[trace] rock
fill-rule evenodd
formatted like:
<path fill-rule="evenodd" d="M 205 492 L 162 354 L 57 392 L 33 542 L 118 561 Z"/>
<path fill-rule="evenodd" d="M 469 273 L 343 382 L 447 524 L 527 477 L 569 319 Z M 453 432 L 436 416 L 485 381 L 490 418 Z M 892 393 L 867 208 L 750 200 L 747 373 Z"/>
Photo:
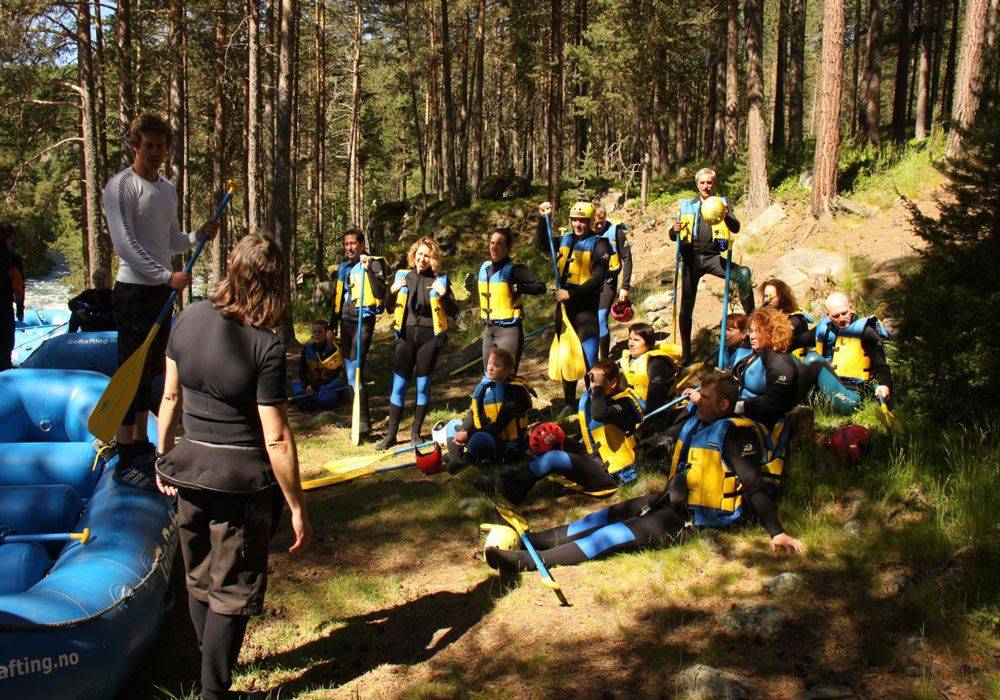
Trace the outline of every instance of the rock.
<path fill-rule="evenodd" d="M 673 300 L 673 291 L 666 291 L 646 297 L 642 302 L 641 307 L 644 311 L 653 312 L 672 306 Z"/>
<path fill-rule="evenodd" d="M 621 207 L 624 203 L 625 199 L 624 192 L 612 189 L 599 198 L 599 202 L 604 206 L 607 213 L 609 214 Z"/>
<path fill-rule="evenodd" d="M 763 583 L 764 590 L 770 595 L 783 595 L 797 591 L 803 588 L 804 584 L 804 579 L 800 574 L 791 572 L 785 572 L 766 579 Z"/>
<path fill-rule="evenodd" d="M 791 251 L 780 257 L 770 274 L 784 281 L 802 298 L 811 289 L 818 289 L 825 286 L 824 281 L 834 279 L 849 270 L 849 261 L 846 256 L 829 251 L 812 248 L 800 248 Z"/>
<path fill-rule="evenodd" d="M 511 173 L 488 176 L 481 183 L 479 187 L 479 198 L 493 200 L 512 199 L 522 197 L 530 192 L 530 181 L 523 177 L 517 176 Z"/>
<path fill-rule="evenodd" d="M 859 535 L 862 531 L 862 525 L 860 521 L 856 519 L 851 519 L 844 524 L 842 528 L 845 533 L 852 536 Z"/>
<path fill-rule="evenodd" d="M 442 252 L 446 254 L 455 253 L 458 236 L 458 232 L 451 226 L 446 225 L 439 228 L 433 233 L 433 238 L 441 248 Z"/>
<path fill-rule="evenodd" d="M 694 176 L 694 171 L 686 166 L 682 166 L 677 169 L 677 177 L 686 180 L 693 180 Z"/>
<path fill-rule="evenodd" d="M 671 325 L 671 321 L 670 317 L 666 316 L 656 316 L 649 321 L 650 325 L 657 331 L 666 329 Z"/>
<path fill-rule="evenodd" d="M 749 697 L 748 690 L 750 683 L 749 679 L 729 671 L 722 670 L 702 664 L 695 664 L 682 670 L 675 675 L 674 679 L 678 696 L 684 698 L 697 698 L 701 700 L 740 700 Z"/>
<path fill-rule="evenodd" d="M 481 507 L 481 499 L 474 497 L 460 499 L 458 506 L 459 510 L 467 516 L 474 519 L 480 515 Z"/>
<path fill-rule="evenodd" d="M 508 211 L 510 216 L 518 219 L 525 218 L 527 214 L 525 210 L 522 206 L 518 205 L 513 205 Z"/>
<path fill-rule="evenodd" d="M 753 235 L 768 231 L 781 221 L 787 217 L 784 207 L 779 203 L 776 202 L 768 207 L 751 221 L 744 232 L 748 235 Z"/>
<path fill-rule="evenodd" d="M 813 168 L 809 168 L 801 172 L 798 180 L 799 186 L 804 189 L 810 191 L 812 190 L 814 181 L 813 172 Z"/>
<path fill-rule="evenodd" d="M 796 696 L 796 700 L 814 700 L 837 699 L 851 698 L 856 697 L 854 693 L 849 687 L 830 684 L 820 684 Z"/>
<path fill-rule="evenodd" d="M 734 607 L 732 611 L 723 618 L 721 625 L 723 630 L 732 634 L 769 640 L 773 639 L 778 636 L 786 620 L 780 609 L 772 605 L 755 606 L 747 604 L 739 604 Z"/>
<path fill-rule="evenodd" d="M 408 202 L 386 202 L 376 206 L 369 221 L 365 232 L 369 241 L 389 241 L 396 240 L 400 235 L 404 227 L 404 217 L 407 212 Z"/>
<path fill-rule="evenodd" d="M 858 202 L 840 196 L 836 196 L 831 199 L 830 206 L 834 209 L 861 216 L 865 218 L 871 218 L 879 214 L 879 209 L 875 207 Z"/>

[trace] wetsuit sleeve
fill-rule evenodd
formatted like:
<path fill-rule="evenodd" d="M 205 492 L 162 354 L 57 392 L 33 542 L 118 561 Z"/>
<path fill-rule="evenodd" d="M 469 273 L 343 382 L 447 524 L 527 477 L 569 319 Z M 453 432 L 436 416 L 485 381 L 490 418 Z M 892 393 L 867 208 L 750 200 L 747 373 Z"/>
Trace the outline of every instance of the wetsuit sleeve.
<path fill-rule="evenodd" d="M 535 247 L 546 256 L 551 256 L 551 252 L 549 244 L 549 235 L 544 217 L 539 217 L 536 224 L 535 234 L 533 242 Z M 558 248 L 558 239 L 553 236 L 553 246 Z"/>
<path fill-rule="evenodd" d="M 744 415 L 750 419 L 770 426 L 784 415 L 794 404 L 797 397 L 797 384 L 795 367 L 788 355 L 769 353 L 767 357 L 765 367 L 766 382 L 764 395 L 738 401 L 736 413 Z"/>
<path fill-rule="evenodd" d="M 135 233 L 133 219 L 138 194 L 130 177 L 122 177 L 112 186 L 115 191 L 106 191 L 104 197 L 104 208 L 111 239 L 116 253 L 132 270 L 146 278 L 154 279 L 163 284 L 168 283 L 173 273 L 155 259 L 139 241 Z"/>
<path fill-rule="evenodd" d="M 611 253 L 610 243 L 602 238 L 595 243 L 591 256 L 591 277 L 583 284 L 568 291 L 571 298 L 596 294 L 600 290 L 607 279 Z"/>
<path fill-rule="evenodd" d="M 796 314 L 788 317 L 793 331 L 791 349 L 809 347 L 816 343 L 806 344 L 807 336 L 809 332 L 808 325 L 801 316 Z"/>
<path fill-rule="evenodd" d="M 804 332 L 797 340 L 799 347 L 803 347 L 808 349 L 815 348 L 816 342 L 816 327 Z"/>
<path fill-rule="evenodd" d="M 369 275 L 369 279 L 372 286 L 372 293 L 374 297 L 380 300 L 380 302 L 384 303 L 388 288 L 387 279 L 390 273 L 387 264 L 383 261 L 374 259 L 370 265 Z"/>
<path fill-rule="evenodd" d="M 298 377 L 304 386 L 309 384 L 308 377 L 308 368 L 306 360 L 306 345 L 304 345 L 301 352 L 298 365 Z"/>
<path fill-rule="evenodd" d="M 862 348 L 870 359 L 871 371 L 872 375 L 880 385 L 888 386 L 891 391 L 892 385 L 891 372 L 886 359 L 883 342 L 876 330 L 869 326 L 864 329 L 861 340 Z"/>
<path fill-rule="evenodd" d="M 741 228 L 741 224 L 737 218 L 733 215 L 731 213 L 727 213 L 724 220 L 729 231 L 733 233 L 738 233 Z"/>
<path fill-rule="evenodd" d="M 458 430 L 463 430 L 467 432 L 471 433 L 475 431 L 474 421 L 472 412 L 471 410 L 466 413 Z"/>
<path fill-rule="evenodd" d="M 455 299 L 452 286 L 450 280 L 447 286 L 447 293 L 442 299 L 442 306 L 447 316 L 454 317 L 459 313 L 459 307 L 457 302 Z"/>
<path fill-rule="evenodd" d="M 85 291 L 69 300 L 68 307 L 71 311 L 76 311 L 85 309 L 88 305 L 86 298 L 90 290 L 85 290 Z"/>
<path fill-rule="evenodd" d="M 620 289 L 630 290 L 630 286 L 633 266 L 632 255 L 630 243 L 626 234 L 626 229 L 625 225 L 619 225 L 616 230 L 616 244 L 621 265 Z"/>
<path fill-rule="evenodd" d="M 654 357 L 649 360 L 647 367 L 649 383 L 646 401 L 646 412 L 648 413 L 662 406 L 666 401 L 672 387 L 672 381 L 676 372 L 674 365 L 670 360 L 664 357 Z"/>
<path fill-rule="evenodd" d="M 723 447 L 723 455 L 725 463 L 737 476 L 744 490 L 744 498 L 749 499 L 762 523 L 772 538 L 784 531 L 772 499 L 765 490 L 760 467 L 762 460 L 760 442 L 753 427 L 734 427 L 727 432 Z"/>
<path fill-rule="evenodd" d="M 517 264 L 512 267 L 511 276 L 513 281 L 514 291 L 515 295 L 538 295 L 543 294 L 546 290 L 546 286 L 532 271 L 522 264 Z"/>
<path fill-rule="evenodd" d="M 615 425 L 625 431 L 634 430 L 637 423 L 641 420 L 641 416 L 636 416 L 634 408 L 627 400 L 614 401 L 606 397 L 603 388 L 594 386 L 591 390 L 591 414 L 594 419 L 602 423 Z"/>

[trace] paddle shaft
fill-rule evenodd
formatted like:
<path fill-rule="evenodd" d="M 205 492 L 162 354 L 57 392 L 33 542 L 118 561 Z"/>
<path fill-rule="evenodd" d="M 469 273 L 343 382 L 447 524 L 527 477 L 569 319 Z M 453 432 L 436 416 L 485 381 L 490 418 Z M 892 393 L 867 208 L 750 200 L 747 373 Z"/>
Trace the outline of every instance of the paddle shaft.
<path fill-rule="evenodd" d="M 650 418 L 676 405 L 686 399 L 687 399 L 687 396 L 680 396 L 649 413 L 643 417 L 642 421 L 644 422 Z"/>
<path fill-rule="evenodd" d="M 73 541 L 76 540 L 86 544 L 90 537 L 89 527 L 82 532 L 78 533 L 55 533 L 12 535 L 0 535 L 0 544 L 9 543 L 29 543 L 34 542 L 43 543 Z"/>
<path fill-rule="evenodd" d="M 528 537 L 527 532 L 520 521 L 519 517 L 510 517 L 501 507 L 496 507 L 497 512 L 508 522 L 518 534 L 525 548 L 543 579 L 543 582 L 553 590 L 563 606 L 569 606 L 569 603 L 558 584 L 554 579 L 550 573 Z"/>
<path fill-rule="evenodd" d="M 362 338 L 364 295 L 366 287 L 367 271 L 359 261 L 361 268 L 361 277 L 359 298 L 355 303 L 358 319 L 356 333 L 356 348 L 354 374 L 354 390 L 352 414 L 352 427 L 351 438 L 354 445 L 360 445 L 361 382 L 362 370 Z"/>
<path fill-rule="evenodd" d="M 727 249 L 722 314 L 720 330 L 720 344 L 719 348 L 717 368 L 722 369 L 724 364 L 725 340 L 728 315 L 730 291 L 731 270 L 732 262 L 732 247 L 731 242 Z"/>
<path fill-rule="evenodd" d="M 463 365 L 450 372 L 449 376 L 454 376 L 472 367 L 476 364 L 481 362 L 482 358 L 477 357 Z M 525 335 L 523 339 L 525 341 L 546 331 L 552 327 L 551 324 L 537 329 Z"/>

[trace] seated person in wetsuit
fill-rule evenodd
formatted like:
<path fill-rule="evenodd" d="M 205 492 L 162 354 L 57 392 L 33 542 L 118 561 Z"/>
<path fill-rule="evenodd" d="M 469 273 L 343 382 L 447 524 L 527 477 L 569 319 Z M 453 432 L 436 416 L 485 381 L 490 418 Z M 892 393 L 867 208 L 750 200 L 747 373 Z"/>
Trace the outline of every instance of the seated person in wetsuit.
<path fill-rule="evenodd" d="M 612 358 L 616 357 L 625 383 L 632 389 L 643 404 L 644 413 L 649 413 L 657 409 L 669 400 L 674 378 L 677 374 L 677 366 L 667 349 L 657 346 L 654 329 L 648 324 L 639 322 L 631 325 L 625 347 L 616 346 Z"/>
<path fill-rule="evenodd" d="M 740 392 L 739 385 L 728 372 L 714 371 L 704 380 L 696 398 L 697 409 L 686 421 L 673 456 L 668 485 L 664 491 L 632 499 L 593 513 L 567 525 L 527 535 L 546 567 L 574 564 L 621 552 L 633 552 L 644 548 L 665 546 L 676 542 L 689 521 L 696 526 L 723 528 L 747 520 L 754 513 L 769 533 L 771 550 L 805 553 L 804 543 L 786 534 L 775 509 L 775 491 L 769 483 L 769 474 L 762 468 L 764 448 L 759 428 L 750 421 L 732 414 Z M 491 547 L 485 553 L 488 565 L 505 572 L 532 571 L 536 567 L 527 552 L 522 550 L 503 550 Z"/>
<path fill-rule="evenodd" d="M 473 483 L 486 494 L 498 493 L 512 503 L 520 503 L 537 482 L 549 476 L 561 477 L 560 482 L 569 487 L 594 496 L 610 495 L 619 485 L 636 479 L 635 463 L 637 447 L 635 435 L 641 425 L 643 413 L 640 401 L 633 390 L 623 385 L 618 366 L 610 358 L 594 364 L 589 373 L 590 389 L 580 398 L 578 416 L 583 442 L 567 439 L 563 449 L 545 452 L 525 467 L 493 477 L 480 477 Z"/>
<path fill-rule="evenodd" d="M 112 308 L 112 293 L 109 274 L 106 269 L 99 267 L 94 270 L 91 277 L 93 288 L 87 289 L 69 301 L 68 306 L 72 313 L 69 322 L 69 333 L 80 331 L 88 332 L 97 331 L 111 331 L 117 328 Z"/>
<path fill-rule="evenodd" d="M 805 336 L 803 341 L 816 348 L 803 358 L 803 372 L 808 373 L 805 380 L 809 387 L 815 386 L 829 400 L 836 411 L 846 415 L 856 410 L 864 399 L 873 396 L 882 401 L 888 402 L 893 378 L 885 356 L 884 341 L 889 339 L 888 332 L 875 316 L 861 317 L 854 313 L 847 295 L 837 292 L 830 295 L 825 302 L 826 316 L 820 319 L 815 328 Z"/>
<path fill-rule="evenodd" d="M 468 462 L 478 462 L 487 458 L 501 461 L 524 451 L 526 447 L 527 415 L 532 406 L 533 390 L 524 382 L 516 378 L 513 373 L 516 360 L 513 354 L 504 348 L 494 347 L 488 358 L 486 375 L 472 392 L 470 409 L 456 430 L 454 438 L 448 440 L 448 455 L 446 461 L 450 471 L 456 472 Z"/>
<path fill-rule="evenodd" d="M 330 341 L 327 322 L 318 320 L 313 323 L 311 341 L 303 346 L 298 365 L 298 379 L 292 382 L 293 395 L 317 394 L 310 399 L 316 404 L 325 407 L 331 406 L 337 403 L 340 394 L 346 390 L 346 383 L 343 378 L 343 360 L 338 348 Z"/>
<path fill-rule="evenodd" d="M 777 309 L 787 315 L 792 328 L 792 339 L 789 351 L 801 359 L 807 349 L 812 348 L 813 342 L 807 342 L 808 334 L 813 323 L 813 318 L 800 310 L 795 295 L 787 284 L 780 279 L 770 278 L 762 283 L 759 288 L 761 293 L 763 306 Z"/>
<path fill-rule="evenodd" d="M 749 318 L 746 314 L 735 313 L 727 315 L 726 323 L 725 344 L 723 359 L 723 366 L 718 369 L 731 371 L 733 367 L 737 362 L 750 355 L 753 351 L 750 345 L 748 334 L 749 330 Z"/>
<path fill-rule="evenodd" d="M 792 328 L 785 314 L 773 308 L 763 307 L 753 312 L 749 319 L 749 337 L 752 353 L 735 363 L 732 373 L 740 384 L 740 399 L 734 406 L 734 413 L 746 417 L 763 425 L 770 431 L 798 402 L 797 366 L 787 351 L 791 340 Z"/>

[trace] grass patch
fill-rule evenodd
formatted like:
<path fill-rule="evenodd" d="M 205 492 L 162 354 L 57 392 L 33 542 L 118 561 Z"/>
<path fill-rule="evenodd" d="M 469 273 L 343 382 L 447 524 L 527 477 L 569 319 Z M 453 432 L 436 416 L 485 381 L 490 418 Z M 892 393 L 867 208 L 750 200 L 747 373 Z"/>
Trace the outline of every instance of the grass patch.
<path fill-rule="evenodd" d="M 886 146 L 874 156 L 872 164 L 861 172 L 851 186 L 849 196 L 862 202 L 885 208 L 892 207 L 901 196 L 913 199 L 943 184 L 945 179 L 937 164 L 943 157 L 946 144 L 946 133 L 936 129 L 929 138 L 921 142 L 911 142 L 900 147 Z"/>

